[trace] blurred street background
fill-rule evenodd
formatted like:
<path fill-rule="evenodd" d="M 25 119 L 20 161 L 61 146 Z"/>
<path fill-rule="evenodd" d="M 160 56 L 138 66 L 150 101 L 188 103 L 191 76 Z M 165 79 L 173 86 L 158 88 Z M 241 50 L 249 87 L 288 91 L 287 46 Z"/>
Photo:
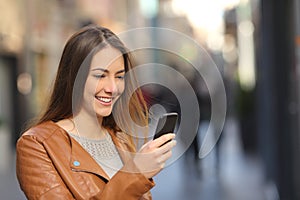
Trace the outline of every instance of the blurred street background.
<path fill-rule="evenodd" d="M 197 60 L 200 56 L 187 44 L 181 44 L 182 55 L 171 55 L 162 51 L 150 52 L 145 51 L 137 52 L 137 62 L 141 64 L 149 62 L 149 55 L 155 54 L 157 62 L 173 67 L 180 72 L 191 84 L 197 96 L 201 115 L 196 137 L 188 150 L 175 162 L 164 170 L 155 178 L 156 186 L 152 191 L 154 200 L 296 200 L 300 200 L 300 120 L 299 116 L 300 102 L 300 0 L 51 0 L 0 0 L 0 185 L 0 200 L 21 200 L 26 199 L 19 187 L 15 173 L 15 144 L 29 120 L 37 115 L 45 102 L 55 75 L 64 44 L 71 34 L 81 27 L 92 23 L 107 27 L 117 34 L 134 28 L 153 27 L 161 27 L 177 31 L 191 38 L 205 49 L 220 71 L 226 89 L 227 109 L 225 122 L 222 134 L 213 150 L 203 159 L 200 155 L 200 149 L 211 114 L 210 94 L 203 80 L 187 62 L 183 62 L 180 57 Z M 168 111 L 178 111 L 178 104 L 168 89 L 154 85 L 149 85 L 144 88 L 146 98 L 149 104 L 164 104 Z M 159 42 L 159 38 L 149 38 L 152 43 Z"/>

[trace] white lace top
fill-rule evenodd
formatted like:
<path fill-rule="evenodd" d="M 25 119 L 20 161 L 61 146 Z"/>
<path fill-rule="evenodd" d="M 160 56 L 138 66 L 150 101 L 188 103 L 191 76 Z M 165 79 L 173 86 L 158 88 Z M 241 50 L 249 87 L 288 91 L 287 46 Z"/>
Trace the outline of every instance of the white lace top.
<path fill-rule="evenodd" d="M 102 139 L 90 139 L 82 137 L 79 136 L 71 133 L 69 133 L 78 143 L 82 145 L 82 146 L 94 159 L 102 168 L 110 178 L 119 170 L 120 170 L 123 165 L 122 161 L 110 135 L 108 133 L 106 138 Z"/>

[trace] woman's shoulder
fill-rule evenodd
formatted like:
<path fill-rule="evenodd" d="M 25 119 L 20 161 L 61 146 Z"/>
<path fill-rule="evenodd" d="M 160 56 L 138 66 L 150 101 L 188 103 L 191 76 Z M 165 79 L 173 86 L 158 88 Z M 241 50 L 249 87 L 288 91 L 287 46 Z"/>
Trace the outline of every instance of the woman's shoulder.
<path fill-rule="evenodd" d="M 35 125 L 30 128 L 25 132 L 21 135 L 21 139 L 23 137 L 30 136 L 35 138 L 38 140 L 44 140 L 50 137 L 54 134 L 58 132 L 63 132 L 64 130 L 55 123 L 52 121 L 47 121 L 40 124 Z"/>

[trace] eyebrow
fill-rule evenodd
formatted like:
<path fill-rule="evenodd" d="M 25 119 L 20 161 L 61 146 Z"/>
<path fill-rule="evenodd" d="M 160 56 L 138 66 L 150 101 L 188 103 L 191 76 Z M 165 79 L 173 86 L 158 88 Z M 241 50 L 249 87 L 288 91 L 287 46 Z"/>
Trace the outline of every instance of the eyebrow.
<path fill-rule="evenodd" d="M 109 70 L 101 68 L 97 68 L 90 70 L 93 71 L 97 71 L 97 70 L 101 71 L 105 73 L 109 73 Z M 114 74 L 117 74 L 125 72 L 125 69 L 123 69 L 118 71 Z"/>

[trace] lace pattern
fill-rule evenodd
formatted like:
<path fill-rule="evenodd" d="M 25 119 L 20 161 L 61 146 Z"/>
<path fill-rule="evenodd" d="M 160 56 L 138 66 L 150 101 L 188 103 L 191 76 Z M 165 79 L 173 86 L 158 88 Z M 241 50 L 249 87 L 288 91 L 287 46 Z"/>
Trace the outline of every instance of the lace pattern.
<path fill-rule="evenodd" d="M 82 137 L 79 136 L 71 133 L 68 133 L 91 155 L 94 159 L 104 170 L 108 175 L 110 177 L 111 177 L 121 168 L 123 164 L 121 160 L 118 152 L 109 134 L 103 139 L 90 139 Z"/>
<path fill-rule="evenodd" d="M 90 139 L 82 137 L 79 136 L 74 134 L 70 134 L 75 140 L 81 144 L 86 151 L 90 153 L 90 155 L 94 158 L 105 159 L 109 159 L 119 156 L 115 146 L 110 136 L 105 137 L 107 138 L 101 139 Z"/>

